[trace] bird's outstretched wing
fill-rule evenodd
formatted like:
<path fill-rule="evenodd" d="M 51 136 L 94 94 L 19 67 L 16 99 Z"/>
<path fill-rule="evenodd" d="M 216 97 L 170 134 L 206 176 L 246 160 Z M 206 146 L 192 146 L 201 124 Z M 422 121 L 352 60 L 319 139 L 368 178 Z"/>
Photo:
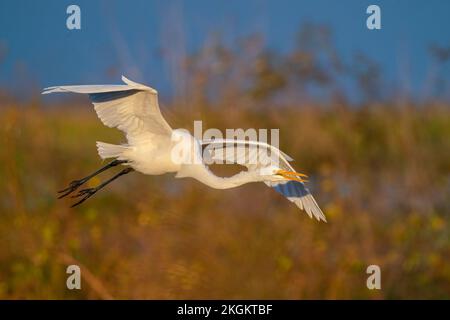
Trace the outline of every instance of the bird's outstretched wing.
<path fill-rule="evenodd" d="M 206 148 L 204 154 L 207 160 L 221 161 L 227 163 L 236 163 L 247 167 L 249 171 L 260 169 L 275 161 L 276 165 L 282 169 L 291 172 L 295 171 L 289 163 L 292 159 L 277 148 L 266 143 L 255 141 L 238 140 L 216 139 L 209 141 L 202 141 L 202 145 Z M 264 182 L 269 186 L 286 197 L 289 200 L 305 211 L 312 219 L 313 215 L 318 221 L 322 220 L 326 222 L 326 218 L 309 190 L 302 182 L 294 181 L 283 181 L 281 182 Z"/>
<path fill-rule="evenodd" d="M 94 105 L 95 110 L 98 116 L 104 125 L 117 128 L 125 133 L 129 142 L 132 144 L 133 140 L 144 139 L 150 134 L 165 135 L 170 136 L 172 130 L 160 112 L 158 101 L 157 91 L 149 87 L 132 81 L 123 76 L 124 85 L 93 85 L 59 86 L 44 88 L 43 94 L 58 92 L 71 92 L 88 94 Z"/>

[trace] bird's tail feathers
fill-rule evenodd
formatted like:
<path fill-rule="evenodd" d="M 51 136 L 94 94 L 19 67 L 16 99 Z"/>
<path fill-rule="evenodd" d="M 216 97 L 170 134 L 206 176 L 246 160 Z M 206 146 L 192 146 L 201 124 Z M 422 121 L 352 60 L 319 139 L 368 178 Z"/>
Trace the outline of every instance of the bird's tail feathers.
<path fill-rule="evenodd" d="M 130 147 L 123 145 L 116 145 L 97 141 L 96 143 L 99 156 L 103 159 L 112 158 L 116 158 L 120 160 L 127 160 L 124 158 L 124 154 L 129 148 Z"/>

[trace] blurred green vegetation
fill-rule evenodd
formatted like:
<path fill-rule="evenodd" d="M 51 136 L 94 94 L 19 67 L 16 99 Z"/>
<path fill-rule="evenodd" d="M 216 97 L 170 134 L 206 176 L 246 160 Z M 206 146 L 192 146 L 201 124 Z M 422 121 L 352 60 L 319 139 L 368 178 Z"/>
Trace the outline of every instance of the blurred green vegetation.
<path fill-rule="evenodd" d="M 69 208 L 70 200 L 56 200 L 56 191 L 72 180 L 86 175 L 101 165 L 95 149 L 95 140 L 117 142 L 122 140 L 120 132 L 102 126 L 95 113 L 85 102 L 71 106 L 44 107 L 38 102 L 24 104 L 9 102 L 3 105 L 0 123 L 1 138 L 0 163 L 0 298 L 41 298 L 45 299 L 76 298 L 375 298 L 450 298 L 450 244 L 449 229 L 450 113 L 447 105 L 432 104 L 419 106 L 370 105 L 356 109 L 339 106 L 272 109 L 261 112 L 244 108 L 231 118 L 227 109 L 206 105 L 200 116 L 211 126 L 234 127 L 237 118 L 242 126 L 261 128 L 281 128 L 281 148 L 295 158 L 295 168 L 314 177 L 310 185 L 328 218 L 328 224 L 317 223 L 285 199 L 262 184 L 247 185 L 234 190 L 213 190 L 194 181 L 166 176 L 153 177 L 134 174 L 122 178 L 76 209 Z M 65 268 L 72 262 L 83 267 L 82 291 L 67 291 Z M 366 266 L 377 263 L 382 268 L 382 290 L 369 291 L 366 287 Z M 169 123 L 189 124 L 193 119 L 191 113 L 175 105 L 166 107 Z M 113 173 L 102 174 L 102 179 Z"/>

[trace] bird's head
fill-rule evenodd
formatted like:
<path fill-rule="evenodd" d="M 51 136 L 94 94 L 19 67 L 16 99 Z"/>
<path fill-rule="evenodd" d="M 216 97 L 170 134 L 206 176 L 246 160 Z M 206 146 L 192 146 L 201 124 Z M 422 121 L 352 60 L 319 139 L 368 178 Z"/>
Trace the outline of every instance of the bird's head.
<path fill-rule="evenodd" d="M 290 181 L 306 182 L 308 181 L 303 178 L 307 178 L 307 175 L 293 171 L 289 171 L 282 169 L 277 166 L 272 165 L 267 167 L 260 169 L 260 175 L 272 181 Z"/>

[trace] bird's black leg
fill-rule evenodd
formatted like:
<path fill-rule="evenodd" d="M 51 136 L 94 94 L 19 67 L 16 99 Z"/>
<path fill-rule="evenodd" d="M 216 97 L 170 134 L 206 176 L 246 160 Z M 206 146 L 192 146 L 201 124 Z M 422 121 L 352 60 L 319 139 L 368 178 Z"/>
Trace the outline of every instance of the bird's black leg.
<path fill-rule="evenodd" d="M 93 173 L 81 179 L 72 181 L 67 188 L 62 190 L 58 191 L 61 195 L 59 195 L 58 199 L 60 199 L 68 195 L 76 190 L 82 185 L 95 176 L 108 169 L 113 167 L 128 162 L 125 160 L 118 160 L 116 159 L 106 165 Z"/>
<path fill-rule="evenodd" d="M 92 188 L 83 189 L 79 191 L 76 195 L 72 196 L 72 198 L 79 197 L 83 196 L 81 200 L 72 205 L 71 207 L 74 207 L 80 204 L 89 198 L 96 193 L 96 192 L 104 187 L 113 181 L 121 176 L 126 174 L 132 171 L 134 171 L 134 169 L 130 167 L 124 169 L 108 180 L 107 180 L 96 187 Z"/>

